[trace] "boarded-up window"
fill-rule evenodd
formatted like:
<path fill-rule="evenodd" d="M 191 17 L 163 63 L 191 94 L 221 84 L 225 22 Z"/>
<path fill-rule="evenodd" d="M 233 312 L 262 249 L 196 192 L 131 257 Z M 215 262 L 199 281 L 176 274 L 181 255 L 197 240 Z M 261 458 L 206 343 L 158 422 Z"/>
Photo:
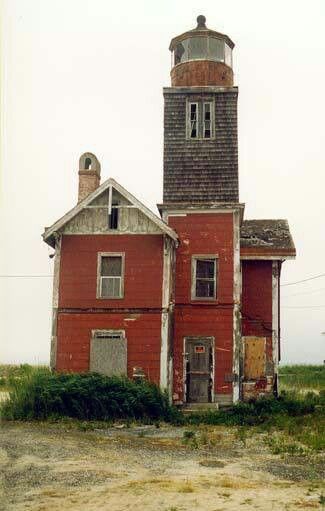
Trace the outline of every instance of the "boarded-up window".
<path fill-rule="evenodd" d="M 99 254 L 99 297 L 104 298 L 123 298 L 124 268 L 124 259 L 123 255 L 115 254 L 107 255 L 109 254 Z"/>
<path fill-rule="evenodd" d="M 253 379 L 257 379 L 265 377 L 266 355 L 266 337 L 243 337 L 244 347 L 244 376 L 246 380 Z"/>
<path fill-rule="evenodd" d="M 100 373 L 108 376 L 117 375 L 126 375 L 127 371 L 127 342 L 124 335 L 124 331 L 107 331 L 94 331 L 91 341 L 90 354 L 90 371 Z"/>

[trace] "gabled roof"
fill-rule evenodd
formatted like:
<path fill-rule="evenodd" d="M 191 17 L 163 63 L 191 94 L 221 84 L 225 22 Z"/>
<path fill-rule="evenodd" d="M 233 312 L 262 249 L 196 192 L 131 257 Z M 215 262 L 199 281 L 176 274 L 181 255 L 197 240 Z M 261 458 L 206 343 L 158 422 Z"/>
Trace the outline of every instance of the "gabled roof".
<path fill-rule="evenodd" d="M 50 245 L 55 247 L 55 234 L 59 231 L 72 219 L 77 215 L 95 199 L 110 187 L 112 187 L 123 196 L 132 204 L 136 207 L 156 225 L 161 231 L 169 236 L 176 241 L 178 237 L 175 231 L 171 228 L 163 221 L 129 192 L 112 178 L 109 178 L 92 193 L 79 203 L 51 226 L 46 228 L 42 236 L 44 241 Z"/>
<path fill-rule="evenodd" d="M 288 222 L 284 219 L 263 219 L 261 220 L 245 220 L 241 227 L 240 239 L 241 253 L 242 255 L 259 254 L 272 254 L 286 257 L 295 256 L 296 252 L 294 243 L 290 233 Z"/>

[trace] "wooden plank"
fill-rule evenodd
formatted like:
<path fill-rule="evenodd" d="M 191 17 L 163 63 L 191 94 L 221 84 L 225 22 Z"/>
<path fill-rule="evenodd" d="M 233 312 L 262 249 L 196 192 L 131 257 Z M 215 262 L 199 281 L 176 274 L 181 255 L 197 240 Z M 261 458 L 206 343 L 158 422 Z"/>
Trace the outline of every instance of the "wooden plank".
<path fill-rule="evenodd" d="M 259 379 L 265 377 L 266 356 L 266 337 L 252 337 L 244 337 L 244 376 L 246 380 L 253 379 Z"/>

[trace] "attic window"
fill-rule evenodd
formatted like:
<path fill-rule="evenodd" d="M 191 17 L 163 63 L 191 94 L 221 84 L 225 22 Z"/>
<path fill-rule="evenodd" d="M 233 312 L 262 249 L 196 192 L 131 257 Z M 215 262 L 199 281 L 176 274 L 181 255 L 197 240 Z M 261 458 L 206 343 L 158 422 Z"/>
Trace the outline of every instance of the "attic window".
<path fill-rule="evenodd" d="M 87 157 L 85 160 L 85 170 L 91 170 L 91 158 Z"/>
<path fill-rule="evenodd" d="M 111 213 L 109 216 L 109 229 L 116 230 L 118 229 L 118 221 L 119 213 L 118 204 L 116 203 L 114 204 L 112 204 Z"/>

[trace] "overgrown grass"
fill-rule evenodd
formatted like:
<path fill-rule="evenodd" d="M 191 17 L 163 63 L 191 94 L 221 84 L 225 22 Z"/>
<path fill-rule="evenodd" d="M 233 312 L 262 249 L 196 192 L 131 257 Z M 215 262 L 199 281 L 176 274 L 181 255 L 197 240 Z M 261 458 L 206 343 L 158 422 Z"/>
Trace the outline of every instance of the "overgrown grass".
<path fill-rule="evenodd" d="M 171 420 L 175 410 L 169 405 L 167 395 L 161 392 L 157 386 L 148 382 L 136 383 L 126 378 L 118 377 L 107 377 L 97 374 L 88 373 L 84 374 L 65 374 L 51 373 L 48 368 L 33 369 L 20 378 L 12 380 L 9 399 L 2 404 L 1 411 L 2 418 L 19 420 L 32 419 L 45 419 L 53 417 L 70 417 L 83 420 L 109 420 L 121 418 L 128 418 L 141 419 L 145 418 Z"/>
<path fill-rule="evenodd" d="M 297 391 L 320 390 L 325 390 L 325 365 L 288 365 L 279 367 L 279 372 L 280 389 L 289 389 Z"/>

